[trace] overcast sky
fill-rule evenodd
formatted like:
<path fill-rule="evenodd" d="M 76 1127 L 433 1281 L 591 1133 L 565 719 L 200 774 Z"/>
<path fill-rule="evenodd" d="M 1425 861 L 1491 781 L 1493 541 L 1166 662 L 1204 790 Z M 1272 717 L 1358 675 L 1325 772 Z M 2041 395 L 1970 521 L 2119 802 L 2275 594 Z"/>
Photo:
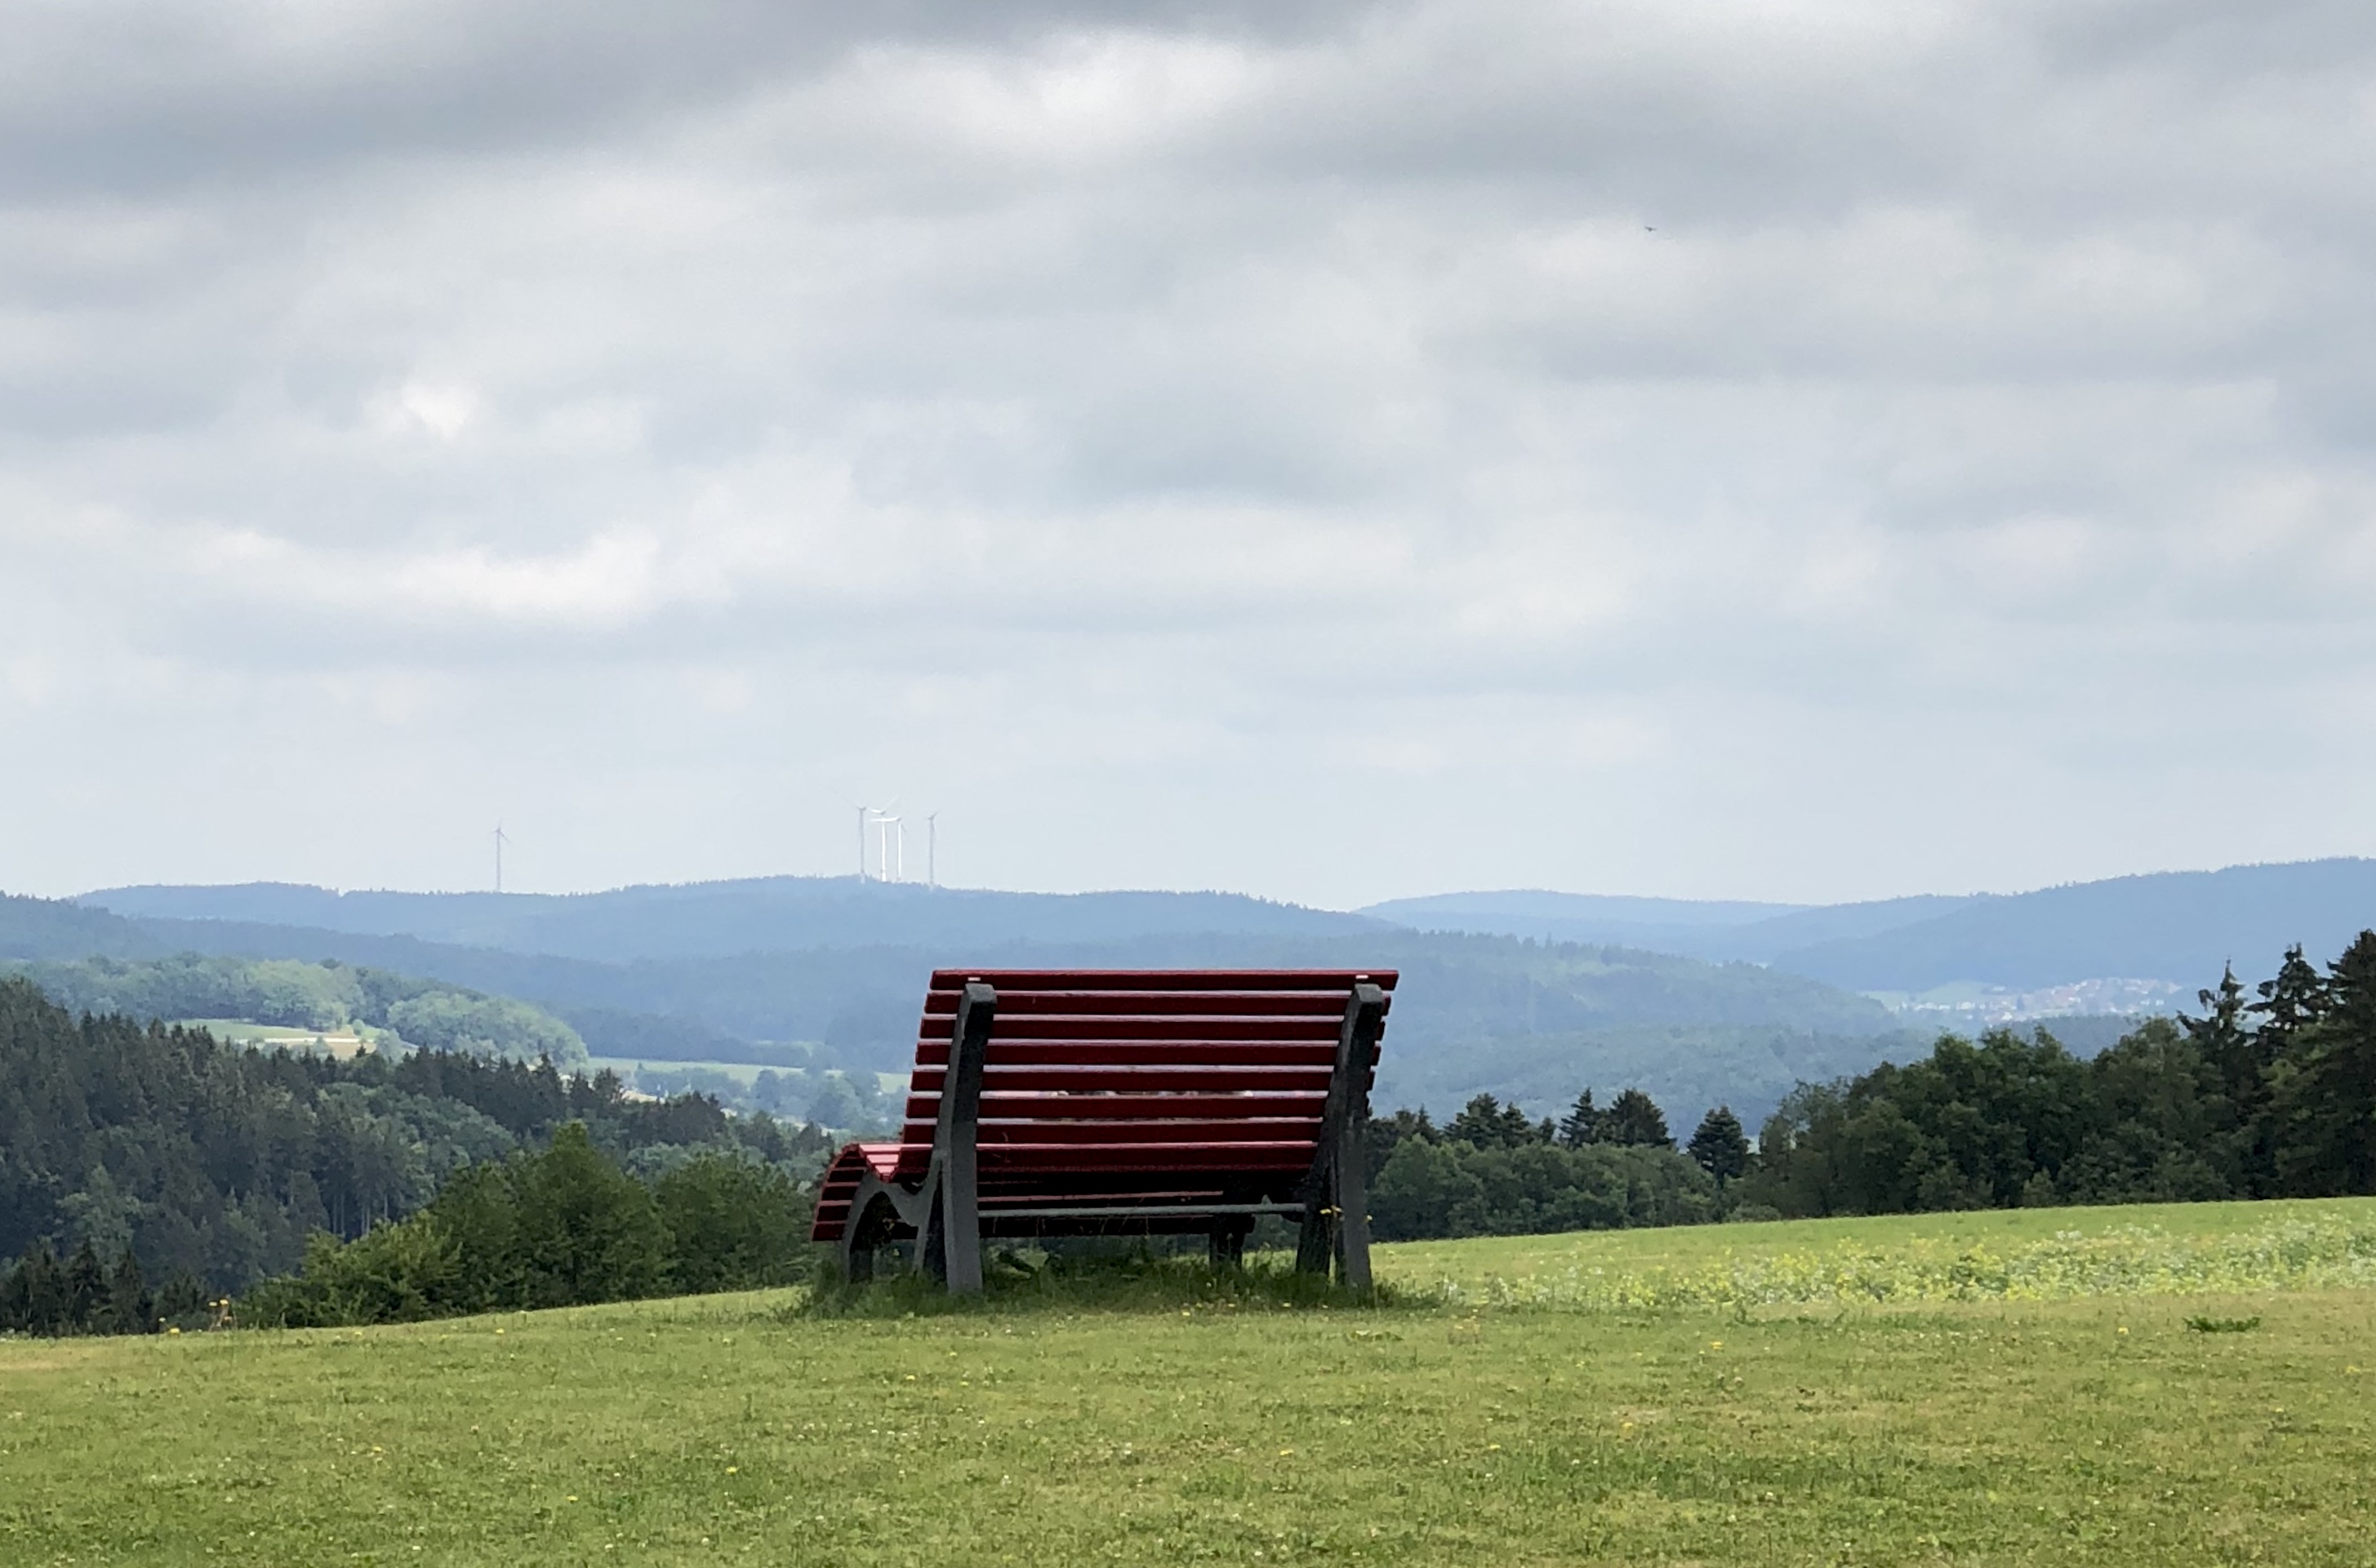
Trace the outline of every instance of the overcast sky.
<path fill-rule="evenodd" d="M 1339 906 L 1397 894 L 1498 886 L 1814 902 L 2375 850 L 2376 6 L 2275 0 L 1311 5 L 872 5 L 7 0 L 0 119 L 0 889 L 53 894 L 133 880 L 301 879 L 339 886 L 483 886 L 498 818 L 524 890 L 852 867 L 855 801 L 893 802 L 914 828 L 938 810 L 944 880 L 1017 888 L 1221 887 Z"/>

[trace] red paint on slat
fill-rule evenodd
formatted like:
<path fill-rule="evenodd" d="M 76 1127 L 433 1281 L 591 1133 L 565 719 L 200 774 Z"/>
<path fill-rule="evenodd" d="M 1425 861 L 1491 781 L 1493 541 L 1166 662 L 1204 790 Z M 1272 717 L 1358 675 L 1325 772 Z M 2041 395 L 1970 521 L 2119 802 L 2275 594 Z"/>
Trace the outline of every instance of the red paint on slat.
<path fill-rule="evenodd" d="M 1212 971 L 1080 971 L 944 969 L 933 972 L 930 989 L 938 992 L 956 992 L 968 982 L 986 982 L 1002 992 L 1062 991 L 1329 991 L 1343 996 L 1358 980 L 1371 982 L 1391 994 L 1398 976 L 1396 971 L 1216 970 Z"/>
<path fill-rule="evenodd" d="M 985 1059 L 987 1065 L 1043 1065 L 1069 1063 L 1086 1066 L 1126 1066 L 1334 1065 L 1336 1046 L 1334 1040 L 1325 1042 L 1272 1041 L 1165 1042 L 1093 1040 L 1008 1042 L 993 1041 Z M 919 1042 L 916 1067 L 944 1067 L 949 1049 L 946 1042 Z"/>
<path fill-rule="evenodd" d="M 1206 1144 L 1296 1141 L 1316 1149 L 1321 1126 L 1319 1118 L 1230 1121 L 1199 1120 L 1113 1122 L 1045 1122 L 981 1123 L 978 1148 L 1028 1144 L 1095 1143 Z"/>

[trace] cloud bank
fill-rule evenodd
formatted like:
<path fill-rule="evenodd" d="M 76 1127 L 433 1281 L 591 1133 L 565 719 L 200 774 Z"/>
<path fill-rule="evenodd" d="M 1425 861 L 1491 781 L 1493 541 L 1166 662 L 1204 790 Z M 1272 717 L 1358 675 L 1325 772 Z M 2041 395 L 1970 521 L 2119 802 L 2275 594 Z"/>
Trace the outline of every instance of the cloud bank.
<path fill-rule="evenodd" d="M 116 881 L 280 877 L 360 886 L 483 883 L 498 816 L 522 887 L 849 868 L 854 798 L 939 812 L 945 878 L 1020 887 L 1222 886 L 1330 903 L 1489 884 L 1803 900 L 2026 885 L 2133 870 L 2376 850 L 2355 789 L 2376 758 L 2370 194 L 2376 146 L 2376 14 L 2344 4 L 1725 4 L 1072 6 L 512 6 L 387 0 L 352 6 L 32 5 L 0 65 L 1 886 L 56 892 Z"/>

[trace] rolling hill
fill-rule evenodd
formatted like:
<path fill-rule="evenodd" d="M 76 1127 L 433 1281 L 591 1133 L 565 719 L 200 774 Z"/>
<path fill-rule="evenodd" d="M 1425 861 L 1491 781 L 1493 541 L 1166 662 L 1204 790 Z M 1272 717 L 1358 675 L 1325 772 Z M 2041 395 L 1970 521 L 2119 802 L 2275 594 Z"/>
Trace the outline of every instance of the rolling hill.
<path fill-rule="evenodd" d="M 2315 960 L 2332 958 L 2362 929 L 2376 925 L 2376 859 L 2335 859 L 2128 877 L 2006 895 L 1925 896 L 1816 907 L 1598 898 L 1535 891 L 1485 892 L 1393 901 L 1360 912 L 1418 928 L 1616 943 L 1725 961 L 1757 962 L 1852 990 L 1918 993 L 1961 981 L 2014 988 L 2042 988 L 2113 976 L 2166 981 L 2188 989 L 2211 984 L 2231 959 L 2241 976 L 2271 973 L 2285 948 L 2299 941 Z"/>
<path fill-rule="evenodd" d="M 1138 891 L 1050 894 L 948 889 L 837 878 L 776 877 L 680 885 L 647 885 L 576 895 L 349 891 L 273 882 L 207 887 L 139 886 L 86 893 L 78 902 L 128 917 L 297 927 L 604 961 L 720 958 L 749 952 L 899 945 L 962 948 L 1015 941 L 1078 943 L 1214 932 L 1282 937 L 1358 933 L 1384 928 L 1376 919 L 1224 893 Z"/>
<path fill-rule="evenodd" d="M 1536 1114 L 1554 1113 L 1587 1084 L 1606 1092 L 1638 1082 L 1686 1123 L 1718 1098 L 1754 1118 L 1799 1078 L 1869 1067 L 1883 1050 L 1919 1050 L 1881 1005 L 1793 973 L 1623 949 L 1418 932 L 1338 915 L 1306 931 L 1143 931 L 1077 941 L 946 938 L 731 953 L 600 960 L 380 934 L 220 919 L 129 918 L 63 902 L 46 905 L 58 929 L 39 935 L 51 949 L 82 939 L 249 959 L 333 960 L 533 1002 L 598 1038 L 605 1055 L 674 1060 L 690 1047 L 750 1061 L 757 1042 L 818 1042 L 820 1063 L 897 1071 L 907 1064 L 924 976 L 936 965 L 973 961 L 1000 966 L 1395 966 L 1406 973 L 1378 1096 L 1383 1105 L 1420 1102 L 1445 1113 L 1479 1091 L 1519 1097 Z M 1206 905 L 1149 905 L 1169 912 L 1197 907 L 1268 921 L 1279 907 L 1223 899 Z M 654 923 L 673 905 L 653 902 Z"/>

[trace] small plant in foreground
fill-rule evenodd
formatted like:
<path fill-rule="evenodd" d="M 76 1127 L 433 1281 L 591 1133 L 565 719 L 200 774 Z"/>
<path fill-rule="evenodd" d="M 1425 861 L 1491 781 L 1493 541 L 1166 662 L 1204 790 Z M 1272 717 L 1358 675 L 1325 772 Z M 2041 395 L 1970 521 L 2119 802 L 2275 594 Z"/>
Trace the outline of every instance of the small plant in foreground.
<path fill-rule="evenodd" d="M 2263 1319 L 2259 1316 L 2227 1318 L 2194 1315 L 2185 1319 L 2186 1326 L 2194 1332 L 2207 1334 L 2227 1334 L 2249 1332 L 2260 1328 Z"/>

